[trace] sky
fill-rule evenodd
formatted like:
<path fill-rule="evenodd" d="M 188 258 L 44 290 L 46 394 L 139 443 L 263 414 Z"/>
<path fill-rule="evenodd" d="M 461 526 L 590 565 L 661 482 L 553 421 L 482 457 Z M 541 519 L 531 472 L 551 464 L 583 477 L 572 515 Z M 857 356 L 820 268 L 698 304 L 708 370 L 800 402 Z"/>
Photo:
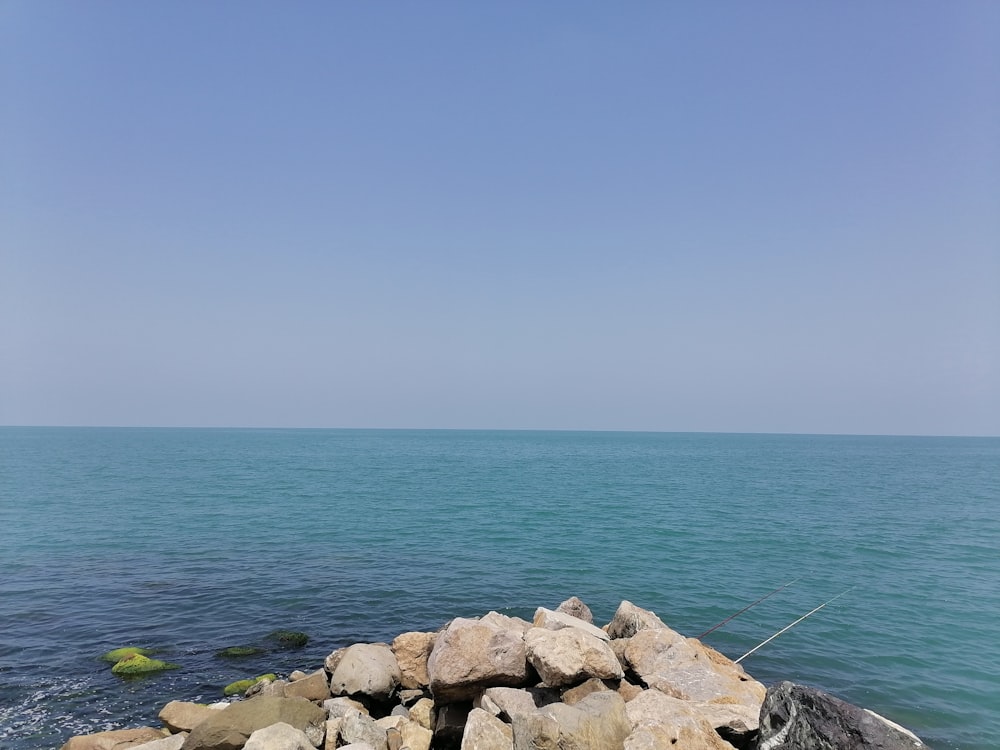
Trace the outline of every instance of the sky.
<path fill-rule="evenodd" d="M 0 0 L 0 425 L 49 425 L 551 429 L 950 435 L 1000 435 L 1000 3 L 898 1 L 842 3 L 475 2 L 73 2 Z"/>

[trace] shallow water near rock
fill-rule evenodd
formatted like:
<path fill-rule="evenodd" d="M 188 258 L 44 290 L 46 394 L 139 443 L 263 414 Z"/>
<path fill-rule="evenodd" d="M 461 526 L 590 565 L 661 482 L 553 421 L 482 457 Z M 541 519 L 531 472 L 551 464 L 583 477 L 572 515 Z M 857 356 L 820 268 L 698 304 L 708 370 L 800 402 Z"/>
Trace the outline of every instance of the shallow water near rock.
<path fill-rule="evenodd" d="M 435 629 L 452 617 L 499 612 L 530 618 L 537 606 L 553 607 L 572 594 L 583 598 L 603 625 L 623 598 L 654 611 L 674 629 L 695 636 L 785 582 L 800 579 L 704 639 L 733 658 L 844 589 L 849 592 L 743 662 L 748 672 L 765 683 L 785 679 L 816 686 L 909 727 L 935 749 L 980 750 L 996 747 L 1000 736 L 997 683 L 1000 658 L 1000 439 L 542 432 L 0 428 L 0 749 L 56 748 L 72 734 L 157 723 L 156 712 L 169 700 L 213 701 L 232 681 L 269 672 L 317 669 L 332 649 L 355 642 L 387 640 L 406 630 Z M 125 645 L 146 646 L 181 669 L 126 681 L 112 675 L 101 654 Z M 303 631 L 311 637 L 306 646 L 228 660 L 215 655 L 228 646 L 263 645 L 274 630 Z"/>

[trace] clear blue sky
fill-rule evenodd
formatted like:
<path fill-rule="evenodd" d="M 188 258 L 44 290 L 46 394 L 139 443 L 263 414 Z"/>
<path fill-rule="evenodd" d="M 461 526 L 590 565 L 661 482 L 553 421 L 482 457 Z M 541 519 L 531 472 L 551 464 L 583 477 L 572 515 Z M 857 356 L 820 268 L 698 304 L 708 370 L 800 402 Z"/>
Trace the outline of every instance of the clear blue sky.
<path fill-rule="evenodd" d="M 67 2 L 3 0 L 0 4 L 0 424 L 523 428 L 1000 435 L 1000 2 L 713 3 Z"/>

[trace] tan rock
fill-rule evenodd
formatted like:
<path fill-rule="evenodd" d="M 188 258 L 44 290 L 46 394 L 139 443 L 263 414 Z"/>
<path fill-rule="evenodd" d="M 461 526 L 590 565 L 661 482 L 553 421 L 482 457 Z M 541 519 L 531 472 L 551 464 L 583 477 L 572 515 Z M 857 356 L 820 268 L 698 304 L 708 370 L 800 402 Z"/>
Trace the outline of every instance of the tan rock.
<path fill-rule="evenodd" d="M 643 688 L 631 683 L 626 680 L 622 680 L 619 684 L 618 688 L 618 692 L 626 702 L 630 701 L 642 692 L 643 692 Z"/>
<path fill-rule="evenodd" d="M 439 633 L 428 661 L 430 687 L 436 701 L 445 703 L 472 699 L 484 688 L 498 686 L 520 686 L 526 684 L 529 675 L 524 640 L 524 626 L 518 621 L 493 612 L 479 620 L 457 618 L 449 623 L 445 630 Z"/>
<path fill-rule="evenodd" d="M 428 698 L 422 698 L 409 707 L 409 718 L 420 726 L 432 732 L 435 725 L 436 717 L 434 702 Z"/>
<path fill-rule="evenodd" d="M 170 701 L 159 712 L 158 717 L 171 732 L 189 732 L 202 721 L 215 713 L 216 709 L 197 703 L 177 701 Z"/>
<path fill-rule="evenodd" d="M 621 679 L 624 671 L 607 643 L 574 626 L 557 630 L 548 630 L 540 628 L 531 628 L 524 637 L 527 659 L 537 671 L 544 685 L 556 687 L 577 683 L 592 677 L 603 679 Z"/>
<path fill-rule="evenodd" d="M 284 688 L 284 696 L 289 697 L 302 697 L 314 701 L 323 701 L 331 697 L 325 670 L 321 669 L 313 673 L 288 683 Z"/>
<path fill-rule="evenodd" d="M 429 750 L 433 739 L 433 734 L 431 730 L 412 720 L 406 720 L 396 727 L 401 736 L 402 746 L 411 750 Z"/>
<path fill-rule="evenodd" d="M 314 750 L 314 747 L 304 732 L 283 722 L 279 722 L 254 731 L 250 736 L 245 745 L 243 750 Z"/>
<path fill-rule="evenodd" d="M 632 668 L 647 686 L 659 690 L 667 695 L 686 700 L 745 705 L 757 713 L 760 709 L 766 692 L 765 686 L 751 678 L 741 667 L 718 652 L 705 646 L 695 639 L 688 639 L 667 628 L 641 631 L 630 639 L 625 655 Z"/>
<path fill-rule="evenodd" d="M 429 686 L 430 680 L 427 669 L 427 664 L 437 633 L 407 632 L 396 637 L 392 642 L 391 647 L 399 666 L 401 677 L 401 684 L 404 688 L 411 689 L 425 688 Z"/>
<path fill-rule="evenodd" d="M 115 730 L 83 735 L 73 736 L 62 746 L 61 750 L 122 750 L 165 738 L 164 731 L 149 727 Z"/>
<path fill-rule="evenodd" d="M 391 648 L 385 643 L 357 644 L 348 647 L 340 657 L 330 679 L 330 692 L 334 695 L 362 695 L 383 701 L 389 699 L 399 686 L 401 677 L 399 667 Z"/>
<path fill-rule="evenodd" d="M 632 731 L 625 743 L 626 750 L 675 750 L 679 748 L 698 750 L 732 750 L 732 746 L 721 738 L 710 723 L 699 713 L 695 705 L 690 702 L 665 695 L 652 689 L 644 691 L 626 705 L 626 712 Z"/>
<path fill-rule="evenodd" d="M 224 709 L 217 711 L 194 727 L 183 746 L 183 750 L 240 750 L 254 731 L 279 722 L 283 722 L 303 731 L 309 738 L 312 745 L 318 746 L 322 743 L 327 716 L 324 710 L 304 698 L 287 698 L 268 696 L 258 696 L 247 700 L 234 702 Z"/>
<path fill-rule="evenodd" d="M 625 702 L 616 692 L 603 691 L 590 694 L 573 706 L 562 703 L 554 703 L 540 708 L 534 713 L 515 716 L 512 725 L 515 750 L 561 750 L 569 747 L 575 750 L 621 750 L 631 730 L 625 709 Z"/>
<path fill-rule="evenodd" d="M 588 623 L 593 625 L 593 616 L 589 607 L 581 600 L 577 597 L 573 596 L 561 603 L 556 609 L 557 612 L 562 612 L 571 615 Z"/>
<path fill-rule="evenodd" d="M 565 628 L 575 628 L 583 631 L 600 640 L 607 641 L 611 639 L 608 633 L 588 622 L 564 612 L 549 610 L 545 608 L 537 608 L 533 622 L 533 627 L 551 630 L 559 630 Z"/>
<path fill-rule="evenodd" d="M 561 700 L 568 705 L 574 705 L 591 693 L 603 691 L 612 689 L 604 680 L 596 678 L 591 678 L 581 684 L 566 690 L 562 693 Z"/>
<path fill-rule="evenodd" d="M 185 732 L 180 732 L 166 737 L 139 745 L 133 746 L 130 750 L 180 750 L 189 733 Z"/>
<path fill-rule="evenodd" d="M 461 744 L 461 750 L 513 750 L 513 736 L 511 727 L 486 711 L 475 707 L 469 714 L 466 722 Z"/>
<path fill-rule="evenodd" d="M 327 719 L 325 726 L 325 731 L 324 750 L 336 750 L 339 742 L 339 734 L 343 719 L 342 717 Z"/>
<path fill-rule="evenodd" d="M 614 639 L 629 638 L 642 630 L 664 628 L 668 626 L 652 612 L 639 607 L 624 599 L 620 604 L 614 616 L 606 629 L 609 636 Z"/>

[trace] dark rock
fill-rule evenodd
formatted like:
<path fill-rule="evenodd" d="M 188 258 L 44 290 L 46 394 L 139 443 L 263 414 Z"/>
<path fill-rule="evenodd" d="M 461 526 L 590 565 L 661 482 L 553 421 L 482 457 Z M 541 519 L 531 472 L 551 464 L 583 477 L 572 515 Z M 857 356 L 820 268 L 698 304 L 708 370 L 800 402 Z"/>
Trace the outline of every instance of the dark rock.
<path fill-rule="evenodd" d="M 926 747 L 917 737 L 908 731 L 869 711 L 848 703 L 822 691 L 788 682 L 783 682 L 768 688 L 761 710 L 756 750 L 912 750 Z"/>
<path fill-rule="evenodd" d="M 279 648 L 284 649 L 296 649 L 304 647 L 308 642 L 309 638 L 306 634 L 298 631 L 276 630 L 267 635 L 267 640 L 274 644 Z"/>

